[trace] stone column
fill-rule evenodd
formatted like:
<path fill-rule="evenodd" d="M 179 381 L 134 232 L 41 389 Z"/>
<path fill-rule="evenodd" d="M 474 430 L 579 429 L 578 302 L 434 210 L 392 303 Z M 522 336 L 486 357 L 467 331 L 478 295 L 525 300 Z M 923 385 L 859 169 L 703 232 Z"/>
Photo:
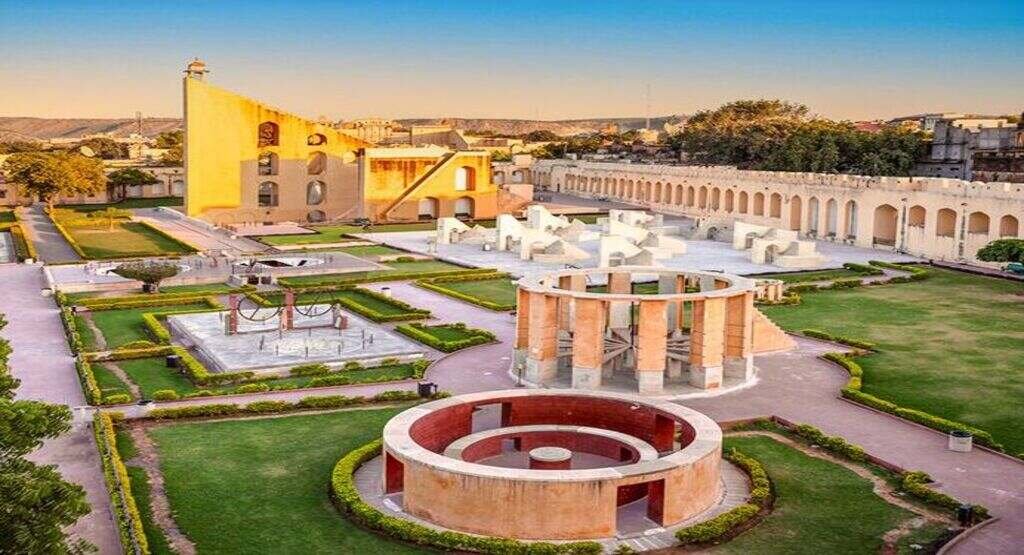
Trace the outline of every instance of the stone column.
<path fill-rule="evenodd" d="M 226 334 L 231 335 L 236 334 L 238 330 L 238 313 L 240 302 L 240 297 L 235 294 L 231 294 L 228 298 L 229 311 L 228 316 Z"/>
<path fill-rule="evenodd" d="M 573 328 L 572 373 L 572 387 L 582 389 L 592 389 L 600 387 L 602 376 L 602 367 L 604 350 L 605 305 L 601 300 L 577 298 L 575 302 L 575 316 Z"/>
<path fill-rule="evenodd" d="M 292 330 L 294 327 L 294 313 L 295 295 L 292 290 L 286 290 L 284 294 L 284 306 L 281 315 L 281 329 L 286 330 Z"/>
<path fill-rule="evenodd" d="M 616 328 L 625 328 L 630 326 L 631 320 L 631 303 L 624 301 L 611 301 L 609 308 L 609 327 Z M 626 272 L 610 272 L 608 275 L 608 282 L 607 289 L 608 293 L 619 294 L 627 294 L 631 293 L 631 275 Z"/>
<path fill-rule="evenodd" d="M 690 365 L 690 384 L 703 389 L 710 389 L 720 387 L 722 380 L 722 367 L 725 338 L 725 298 L 708 298 L 694 301 L 692 319 Z"/>
<path fill-rule="evenodd" d="M 557 297 L 531 291 L 529 302 L 529 326 L 528 345 L 526 361 L 526 379 L 536 384 L 543 384 L 549 382 L 555 377 L 557 370 Z"/>
<path fill-rule="evenodd" d="M 666 358 L 666 340 L 667 334 L 666 301 L 646 301 L 640 301 L 637 341 L 636 374 L 639 384 L 639 394 L 660 394 L 663 389 Z"/>
<path fill-rule="evenodd" d="M 571 297 L 566 296 L 564 297 L 559 297 L 559 329 L 567 331 L 572 329 L 572 322 L 574 318 L 574 303 Z M 586 275 L 570 275 L 559 277 L 559 288 L 568 291 L 586 291 Z"/>
<path fill-rule="evenodd" d="M 517 289 L 516 326 L 516 335 L 514 347 L 514 365 L 518 368 L 524 368 L 529 342 L 529 325 L 530 293 L 523 289 Z"/>
<path fill-rule="evenodd" d="M 735 365 L 731 363 L 725 369 L 725 374 L 730 377 L 735 377 L 745 380 L 752 377 L 753 367 L 752 334 L 753 325 L 754 295 L 752 291 L 728 298 L 726 302 L 725 329 L 725 357 L 739 359 L 739 364 Z"/>

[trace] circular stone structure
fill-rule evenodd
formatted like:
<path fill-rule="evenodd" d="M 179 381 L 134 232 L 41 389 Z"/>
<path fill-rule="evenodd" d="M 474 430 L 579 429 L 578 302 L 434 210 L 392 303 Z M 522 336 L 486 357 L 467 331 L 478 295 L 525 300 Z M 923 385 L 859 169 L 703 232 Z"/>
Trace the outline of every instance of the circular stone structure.
<path fill-rule="evenodd" d="M 529 469 L 548 470 L 567 470 L 571 469 L 572 452 L 566 448 L 547 446 L 531 449 L 529 452 Z"/>
<path fill-rule="evenodd" d="M 721 428 L 707 416 L 674 403 L 612 392 L 516 389 L 468 394 L 434 401 L 405 410 L 389 421 L 384 430 L 382 484 L 385 495 L 400 493 L 403 512 L 440 527 L 475 534 L 531 540 L 571 540 L 615 537 L 621 510 L 642 510 L 654 528 L 674 525 L 700 514 L 720 501 Z M 587 457 L 588 467 L 555 470 L 529 468 L 536 454 L 550 448 L 558 449 L 564 465 L 579 456 Z"/>
<path fill-rule="evenodd" d="M 664 395 L 668 385 L 683 386 L 694 391 L 719 389 L 728 378 L 731 387 L 748 383 L 754 378 L 753 353 L 791 348 L 793 342 L 754 307 L 756 281 L 736 275 L 645 266 L 615 266 L 603 268 L 567 269 L 518 280 L 516 352 L 513 371 L 534 386 L 596 389 L 616 383 L 618 389 L 634 390 L 644 395 Z M 657 293 L 635 293 L 633 282 L 655 282 Z M 588 290 L 588 283 L 608 283 L 605 292 Z"/>

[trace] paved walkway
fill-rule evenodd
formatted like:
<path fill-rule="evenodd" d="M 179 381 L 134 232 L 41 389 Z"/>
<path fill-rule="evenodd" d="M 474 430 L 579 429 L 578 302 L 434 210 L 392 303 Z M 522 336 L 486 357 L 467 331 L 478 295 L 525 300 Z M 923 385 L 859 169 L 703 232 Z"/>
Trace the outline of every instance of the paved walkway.
<path fill-rule="evenodd" d="M 41 296 L 40 291 L 45 286 L 41 266 L 9 265 L 0 267 L 0 312 L 4 313 L 8 323 L 2 334 L 10 341 L 13 352 L 10 360 L 14 376 L 21 380 L 21 385 L 16 391 L 19 398 L 40 400 L 74 406 L 85 405 L 84 397 L 77 379 L 73 359 L 65 341 L 58 311 L 52 299 Z M 30 457 L 36 462 L 57 465 L 65 479 L 80 484 L 85 488 L 92 511 L 70 528 L 73 535 L 91 542 L 104 554 L 121 553 L 118 534 L 112 515 L 101 466 L 88 419 L 74 421 L 72 430 L 60 437 L 48 442 Z"/>
<path fill-rule="evenodd" d="M 40 260 L 47 263 L 57 263 L 82 260 L 57 230 L 48 216 L 44 211 L 44 204 L 36 203 L 21 212 L 23 224 L 31 238 L 38 253 Z"/>
<path fill-rule="evenodd" d="M 205 251 L 214 250 L 233 255 L 240 255 L 252 253 L 258 253 L 271 250 L 268 246 L 251 239 L 243 237 L 232 238 L 230 233 L 224 230 L 211 228 L 189 219 L 177 212 L 169 209 L 138 209 L 134 211 L 136 218 L 151 224 L 169 235 Z"/>

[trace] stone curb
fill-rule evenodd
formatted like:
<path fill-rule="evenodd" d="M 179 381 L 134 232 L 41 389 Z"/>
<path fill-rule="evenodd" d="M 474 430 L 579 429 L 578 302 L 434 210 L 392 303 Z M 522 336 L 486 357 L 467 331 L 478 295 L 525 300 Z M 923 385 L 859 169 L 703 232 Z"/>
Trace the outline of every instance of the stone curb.
<path fill-rule="evenodd" d="M 1000 517 L 993 517 L 983 522 L 971 527 L 965 529 L 954 537 L 940 548 L 936 553 L 936 555 L 946 555 L 960 543 L 978 531 L 1000 520 Z"/>

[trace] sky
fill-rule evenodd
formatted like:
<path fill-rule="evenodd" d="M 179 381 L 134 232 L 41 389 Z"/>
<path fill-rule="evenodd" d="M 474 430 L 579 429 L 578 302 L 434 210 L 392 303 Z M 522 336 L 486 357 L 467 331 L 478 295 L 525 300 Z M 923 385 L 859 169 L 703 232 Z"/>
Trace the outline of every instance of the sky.
<path fill-rule="evenodd" d="M 206 1 L 124 2 L 0 0 L 0 116 L 75 117 L 132 117 L 137 110 L 148 116 L 181 117 L 181 70 L 194 55 L 207 62 L 212 83 L 306 117 L 491 117 L 535 119 L 644 116 L 649 86 L 651 115 L 686 114 L 742 98 L 781 98 L 806 104 L 814 114 L 837 119 L 877 119 L 924 112 L 1020 113 L 1024 108 L 1024 0 L 919 1 L 681 1 L 458 0 L 408 1 Z"/>

